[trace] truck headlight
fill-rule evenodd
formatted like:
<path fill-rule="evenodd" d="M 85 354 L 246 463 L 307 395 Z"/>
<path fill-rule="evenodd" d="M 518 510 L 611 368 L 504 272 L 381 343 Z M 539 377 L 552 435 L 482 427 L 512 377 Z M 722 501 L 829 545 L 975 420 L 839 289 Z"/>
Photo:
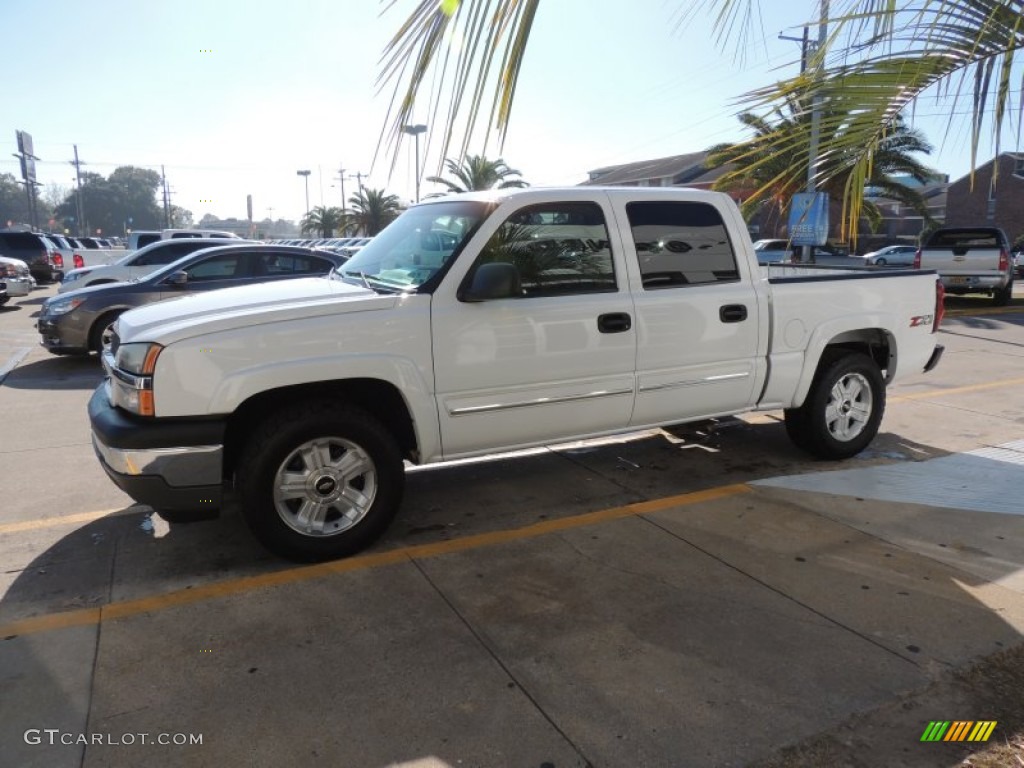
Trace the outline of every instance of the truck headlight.
<path fill-rule="evenodd" d="M 159 355 L 163 348 L 160 344 L 153 343 L 129 343 L 120 345 L 117 350 L 115 358 L 115 366 L 122 371 L 138 376 L 147 376 L 152 375 Z"/>
<path fill-rule="evenodd" d="M 113 404 L 138 415 L 147 416 L 155 416 L 155 404 L 153 392 L 153 374 L 157 360 L 163 347 L 154 343 L 131 343 L 118 346 L 112 366 L 110 362 L 109 351 L 104 352 L 104 365 L 110 374 L 111 400 Z"/>

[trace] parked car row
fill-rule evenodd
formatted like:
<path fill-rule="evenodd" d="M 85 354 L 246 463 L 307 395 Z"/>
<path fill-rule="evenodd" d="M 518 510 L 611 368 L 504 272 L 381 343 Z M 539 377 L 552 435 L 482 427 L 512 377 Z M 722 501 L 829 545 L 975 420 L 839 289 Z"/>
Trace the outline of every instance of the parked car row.
<path fill-rule="evenodd" d="M 350 257 L 373 239 L 372 237 L 339 237 L 337 238 L 303 239 L 288 239 L 269 241 L 275 244 L 300 246 L 321 248 L 334 251 Z"/>
<path fill-rule="evenodd" d="M 44 302 L 37 324 L 43 346 L 55 354 L 99 352 L 109 340 L 112 325 L 125 310 L 167 299 L 174 300 L 192 293 L 285 279 L 326 275 L 346 261 L 346 257 L 324 249 L 272 245 L 248 241 L 238 241 L 226 246 L 224 239 L 163 239 L 130 254 L 108 271 L 99 268 L 63 286 L 58 294 Z M 99 272 L 107 276 L 84 288 L 88 276 Z M 117 283 L 110 278 L 117 273 Z"/>
<path fill-rule="evenodd" d="M 156 270 L 198 250 L 218 245 L 224 245 L 226 241 L 222 238 L 179 238 L 175 239 L 160 239 L 135 251 L 128 252 L 112 264 L 70 270 L 65 276 L 57 292 L 63 293 L 87 287 L 141 278 Z M 256 242 L 233 239 L 231 243 L 252 243 Z"/>
<path fill-rule="evenodd" d="M 110 261 L 119 249 L 108 240 L 100 238 L 86 237 L 77 238 L 55 233 L 48 233 L 17 230 L 0 230 L 0 255 L 21 260 L 28 265 L 32 275 L 38 282 L 54 282 L 62 279 L 66 270 Z"/>

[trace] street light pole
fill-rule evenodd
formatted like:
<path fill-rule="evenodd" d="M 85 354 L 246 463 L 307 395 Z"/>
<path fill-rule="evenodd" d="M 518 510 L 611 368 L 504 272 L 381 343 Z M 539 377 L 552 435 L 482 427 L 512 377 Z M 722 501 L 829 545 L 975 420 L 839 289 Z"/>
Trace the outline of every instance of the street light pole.
<path fill-rule="evenodd" d="M 310 210 L 309 205 L 309 199 L 308 180 L 312 170 L 297 170 L 296 174 L 305 178 L 305 214 L 308 215 Z"/>
<path fill-rule="evenodd" d="M 420 200 L 420 175 L 419 136 L 427 130 L 427 126 L 423 124 L 418 124 L 414 125 L 406 125 L 402 127 L 403 132 L 414 136 L 415 146 L 415 200 L 417 204 Z"/>

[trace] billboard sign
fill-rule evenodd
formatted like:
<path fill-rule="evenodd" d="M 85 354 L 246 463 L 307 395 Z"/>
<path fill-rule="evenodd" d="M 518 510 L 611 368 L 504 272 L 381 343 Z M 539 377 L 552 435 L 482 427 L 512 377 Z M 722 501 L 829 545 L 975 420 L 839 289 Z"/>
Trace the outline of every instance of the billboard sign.
<path fill-rule="evenodd" d="M 16 130 L 16 135 L 18 150 L 18 152 L 25 155 L 34 156 L 33 141 L 31 135 L 24 131 Z"/>
<path fill-rule="evenodd" d="M 828 193 L 818 192 L 816 193 L 799 193 L 794 195 L 792 199 L 788 224 L 789 235 L 793 245 L 798 246 L 807 246 L 824 245 L 827 241 L 829 228 L 828 215 Z"/>

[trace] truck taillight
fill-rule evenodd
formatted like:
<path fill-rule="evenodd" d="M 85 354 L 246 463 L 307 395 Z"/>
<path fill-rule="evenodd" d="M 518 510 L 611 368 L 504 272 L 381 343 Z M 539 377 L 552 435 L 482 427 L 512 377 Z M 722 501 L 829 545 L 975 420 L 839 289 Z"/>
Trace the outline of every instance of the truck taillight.
<path fill-rule="evenodd" d="M 53 265 L 59 268 L 63 268 L 63 260 L 62 255 L 58 253 L 53 253 L 55 254 L 51 254 L 51 258 Z"/>
<path fill-rule="evenodd" d="M 940 279 L 936 279 L 936 299 L 933 324 L 932 329 L 933 333 L 937 332 L 944 315 L 944 307 L 945 289 Z M 921 253 L 918 250 L 918 255 Z"/>
<path fill-rule="evenodd" d="M 1010 257 L 1008 251 L 1004 249 L 1000 249 L 999 267 L 998 268 L 1000 272 L 1007 272 L 1010 268 Z"/>
<path fill-rule="evenodd" d="M 913 262 L 913 269 L 921 269 L 922 252 L 922 248 L 918 248 L 915 254 Z"/>
<path fill-rule="evenodd" d="M 73 263 L 75 268 L 80 268 L 84 267 L 84 260 L 82 256 L 77 253 L 73 253 Z"/>

